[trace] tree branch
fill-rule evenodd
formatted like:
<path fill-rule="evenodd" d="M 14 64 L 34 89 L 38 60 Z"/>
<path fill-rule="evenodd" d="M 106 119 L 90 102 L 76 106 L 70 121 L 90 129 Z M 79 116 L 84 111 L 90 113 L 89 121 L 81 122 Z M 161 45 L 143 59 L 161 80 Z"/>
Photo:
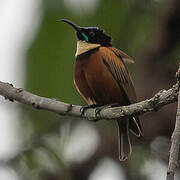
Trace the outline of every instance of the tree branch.
<path fill-rule="evenodd" d="M 111 119 L 115 119 L 123 117 L 134 116 L 138 116 L 148 112 L 156 111 L 160 109 L 162 107 L 166 105 L 177 101 L 178 91 L 178 83 L 168 90 L 162 90 L 157 93 L 150 99 L 145 100 L 137 103 L 126 106 L 116 107 L 109 107 L 102 109 L 96 116 L 96 112 L 94 108 L 89 108 L 85 111 L 84 118 L 90 120 Z M 39 96 L 26 91 L 20 88 L 15 88 L 12 84 L 6 83 L 0 81 L 0 95 L 4 96 L 6 100 L 7 98 L 11 101 L 17 101 L 21 103 L 29 105 L 37 109 L 40 109 L 49 111 L 54 112 L 60 115 L 65 115 L 77 117 L 81 117 L 81 115 L 80 110 L 82 106 L 69 104 L 53 99 L 48 98 Z"/>
<path fill-rule="evenodd" d="M 178 102 L 176 118 L 175 128 L 171 138 L 172 143 L 171 144 L 170 152 L 169 163 L 168 167 L 166 180 L 174 180 L 174 178 L 175 172 L 178 166 L 179 155 L 180 141 L 180 89 L 179 91 L 178 98 Z M 179 65 L 179 69 L 177 73 L 178 82 L 180 79 L 180 63 Z"/>

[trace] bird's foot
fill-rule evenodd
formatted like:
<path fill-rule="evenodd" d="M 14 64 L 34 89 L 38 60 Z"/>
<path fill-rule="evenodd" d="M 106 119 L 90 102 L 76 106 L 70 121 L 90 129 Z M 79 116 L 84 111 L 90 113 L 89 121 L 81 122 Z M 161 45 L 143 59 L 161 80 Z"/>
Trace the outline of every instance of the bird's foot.
<path fill-rule="evenodd" d="M 95 108 L 95 116 L 97 117 L 102 109 L 108 108 L 111 107 L 115 107 L 119 105 L 118 103 L 114 103 L 112 104 L 102 105 L 96 104 L 83 106 L 80 110 L 81 116 L 83 117 L 85 113 L 86 110 L 90 108 Z"/>
<path fill-rule="evenodd" d="M 119 105 L 118 103 L 112 103 L 114 104 L 109 104 L 97 107 L 96 108 L 95 112 L 97 117 L 98 113 L 99 114 L 102 109 L 106 109 L 111 107 L 115 107 Z"/>
<path fill-rule="evenodd" d="M 96 108 L 100 106 L 96 104 L 91 104 L 93 105 L 87 105 L 83 106 L 80 108 L 80 112 L 82 117 L 84 116 L 86 110 L 90 108 Z"/>

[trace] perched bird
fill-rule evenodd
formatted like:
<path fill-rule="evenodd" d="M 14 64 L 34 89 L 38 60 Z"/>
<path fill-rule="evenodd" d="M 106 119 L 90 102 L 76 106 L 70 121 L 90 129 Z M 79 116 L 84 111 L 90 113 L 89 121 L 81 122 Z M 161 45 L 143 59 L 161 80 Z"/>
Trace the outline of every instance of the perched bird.
<path fill-rule="evenodd" d="M 75 56 L 76 58 L 74 74 L 74 82 L 77 89 L 80 94 L 89 105 L 102 106 L 110 104 L 117 104 L 121 106 L 128 105 L 137 101 L 135 90 L 129 73 L 125 64 L 126 63 L 134 63 L 133 59 L 128 56 L 128 55 L 112 46 L 111 41 L 111 37 L 105 34 L 103 30 L 102 30 L 97 27 L 81 27 L 66 19 L 62 19 L 62 21 L 70 25 L 75 29 L 77 37 L 77 48 Z M 126 160 L 132 152 L 131 145 L 129 134 L 130 132 L 135 135 L 139 137 L 142 135 L 142 128 L 140 120 L 136 116 L 128 119 L 126 118 L 117 119 L 118 129 L 118 136 L 119 158 L 122 161 Z"/>

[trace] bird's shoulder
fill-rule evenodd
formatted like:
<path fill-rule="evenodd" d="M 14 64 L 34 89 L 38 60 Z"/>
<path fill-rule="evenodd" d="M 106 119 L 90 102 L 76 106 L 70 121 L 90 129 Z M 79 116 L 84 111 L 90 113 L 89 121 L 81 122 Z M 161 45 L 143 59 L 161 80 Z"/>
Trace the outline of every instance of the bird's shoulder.
<path fill-rule="evenodd" d="M 116 56 L 125 63 L 134 63 L 134 62 L 133 58 L 132 58 L 122 51 L 112 46 L 108 47 L 100 47 L 99 49 L 102 53 L 106 53 L 107 54 L 112 55 L 112 54 Z"/>

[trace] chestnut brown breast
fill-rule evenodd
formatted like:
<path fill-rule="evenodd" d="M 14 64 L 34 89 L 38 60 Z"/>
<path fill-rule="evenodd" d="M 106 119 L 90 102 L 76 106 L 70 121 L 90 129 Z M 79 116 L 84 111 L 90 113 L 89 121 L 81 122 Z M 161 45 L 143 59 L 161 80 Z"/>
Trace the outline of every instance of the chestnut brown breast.
<path fill-rule="evenodd" d="M 130 102 L 124 90 L 108 68 L 105 63 L 106 60 L 111 61 L 110 59 L 113 59 L 113 61 L 117 61 L 118 64 L 124 68 L 124 63 L 109 49 L 105 47 L 100 47 L 95 51 L 91 53 L 78 57 L 76 61 L 74 75 L 74 79 L 75 85 L 79 92 L 88 104 L 96 104 L 103 105 L 108 104 L 117 103 L 121 105 L 126 105 L 130 104 Z"/>

